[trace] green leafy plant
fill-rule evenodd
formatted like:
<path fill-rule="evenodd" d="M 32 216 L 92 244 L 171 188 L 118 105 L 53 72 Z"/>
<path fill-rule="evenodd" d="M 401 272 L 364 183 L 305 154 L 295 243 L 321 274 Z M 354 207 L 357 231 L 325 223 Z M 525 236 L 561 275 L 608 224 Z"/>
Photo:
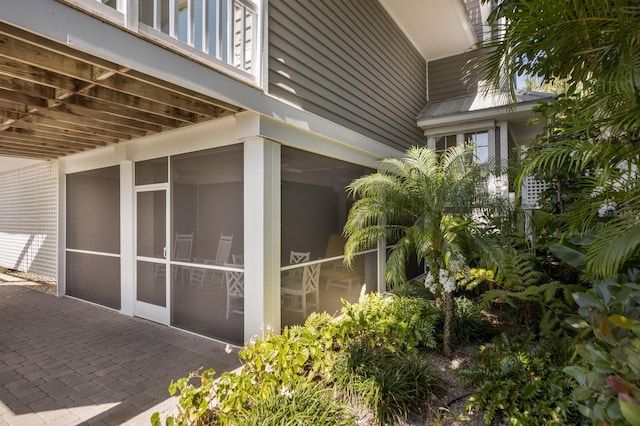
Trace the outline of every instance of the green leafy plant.
<path fill-rule="evenodd" d="M 405 356 L 381 347 L 371 346 L 363 342 L 357 342 L 350 346 L 342 355 L 336 365 L 336 381 L 337 387 L 349 400 L 363 405 L 375 413 L 378 424 L 396 424 L 412 410 L 424 403 L 432 392 L 441 385 L 440 379 L 434 374 L 431 366 L 427 360 L 416 353 Z"/>
<path fill-rule="evenodd" d="M 169 393 L 174 396 L 177 392 L 180 394 L 178 406 L 178 413 L 174 416 L 169 416 L 166 420 L 166 426 L 180 425 L 178 426 L 187 425 L 202 426 L 210 424 L 215 424 L 216 414 L 212 402 L 215 395 L 215 371 L 211 368 L 200 373 L 195 371 L 187 377 L 172 381 L 169 387 Z M 159 412 L 154 412 L 151 418 L 151 422 L 153 426 L 162 426 Z"/>
<path fill-rule="evenodd" d="M 593 289 L 584 293 L 575 293 L 574 298 L 579 307 L 579 317 L 572 318 L 569 323 L 582 332 L 580 344 L 576 345 L 576 358 L 574 364 L 564 370 L 577 381 L 573 396 L 579 405 L 580 412 L 588 418 L 602 423 L 640 425 L 640 335 L 640 278 L 638 270 L 631 270 L 629 274 L 623 274 L 617 280 L 609 279 L 594 285 Z"/>
<path fill-rule="evenodd" d="M 530 286 L 520 291 L 510 291 L 499 289 L 488 291 L 481 296 L 483 306 L 495 305 L 495 301 L 499 300 L 523 315 L 522 322 L 528 329 L 544 337 L 551 336 L 558 338 L 564 338 L 563 327 L 565 319 L 571 314 L 575 312 L 575 304 L 573 300 L 573 292 L 584 290 L 585 287 L 579 284 L 565 284 L 555 281 L 553 282 Z"/>
<path fill-rule="evenodd" d="M 467 274 L 469 257 L 480 258 L 485 265 L 497 266 L 505 246 L 499 242 L 501 234 L 491 225 L 477 216 L 481 212 L 487 215 L 502 210 L 505 203 L 483 185 L 489 175 L 496 172 L 495 164 L 479 164 L 474 161 L 474 146 L 467 145 L 450 148 L 441 155 L 426 147 L 411 147 L 401 159 L 391 158 L 381 160 L 378 164 L 379 172 L 358 178 L 348 185 L 347 190 L 356 199 L 349 213 L 344 229 L 347 240 L 345 247 L 345 261 L 349 264 L 359 252 L 375 248 L 381 239 L 393 245 L 386 262 L 387 280 L 392 286 L 406 281 L 406 264 L 414 258 L 430 267 L 427 276 L 435 296 L 444 301 L 443 352 L 450 354 L 451 323 L 454 310 L 453 292 L 459 279 Z"/>
<path fill-rule="evenodd" d="M 170 394 L 180 393 L 178 414 L 165 419 L 167 425 L 215 424 L 224 425 L 249 424 L 352 424 L 352 419 L 344 406 L 331 398 L 331 392 L 341 393 L 335 365 L 354 344 L 362 345 L 385 354 L 384 361 L 396 367 L 375 376 L 381 378 L 382 385 L 376 390 L 379 401 L 375 407 L 390 405 L 390 409 L 381 409 L 384 416 L 396 409 L 390 401 L 395 401 L 393 393 L 402 387 L 393 381 L 392 371 L 403 372 L 407 370 L 424 368 L 423 373 L 428 376 L 427 365 L 413 356 L 417 347 L 436 347 L 434 327 L 439 313 L 425 300 L 372 294 L 361 296 L 360 302 L 354 305 L 345 302 L 342 316 L 337 319 L 326 314 L 312 314 L 302 326 L 286 328 L 278 335 L 267 330 L 263 338 L 254 338 L 237 353 L 244 366 L 237 372 L 225 372 L 215 380 L 213 370 L 196 373 L 171 383 Z M 401 373 L 395 380 L 409 379 L 404 385 L 403 392 L 408 395 L 424 395 L 423 378 L 418 371 Z M 157 426 L 161 425 L 159 413 L 152 416 L 152 423 Z M 397 409 L 405 413 L 412 407 L 406 404 Z M 318 406 L 311 402 L 318 397 Z"/>
<path fill-rule="evenodd" d="M 375 293 L 365 294 L 363 293 L 358 303 L 352 304 L 344 302 L 340 324 L 351 339 L 365 341 L 372 346 L 376 345 L 381 346 L 393 351 L 412 351 L 419 347 L 433 349 L 438 346 L 436 335 L 436 323 L 440 314 L 433 302 L 421 298 L 405 297 Z"/>
<path fill-rule="evenodd" d="M 495 335 L 495 330 L 491 323 L 482 311 L 481 307 L 473 301 L 464 297 L 457 297 L 455 305 L 455 311 L 452 323 L 452 338 L 453 342 L 460 345 L 464 345 L 476 342 L 487 341 Z"/>
<path fill-rule="evenodd" d="M 485 423 L 490 424 L 495 420 L 502 419 L 510 425 L 538 425 L 579 424 L 580 416 L 571 403 L 571 382 L 561 369 L 567 365 L 570 355 L 569 347 L 561 340 L 547 340 L 534 343 L 532 334 L 510 337 L 504 334 L 494 339 L 491 343 L 480 347 L 474 355 L 473 365 L 461 367 L 456 371 L 465 385 L 476 387 L 466 408 L 483 411 Z"/>
<path fill-rule="evenodd" d="M 249 409 L 239 413 L 230 424 L 253 426 L 275 425 L 290 426 L 305 426 L 309 425 L 330 426 L 348 426 L 355 425 L 354 417 L 340 399 L 335 398 L 334 392 L 316 383 L 301 381 L 291 388 L 285 388 L 278 393 L 272 391 L 267 397 L 258 401 Z"/>

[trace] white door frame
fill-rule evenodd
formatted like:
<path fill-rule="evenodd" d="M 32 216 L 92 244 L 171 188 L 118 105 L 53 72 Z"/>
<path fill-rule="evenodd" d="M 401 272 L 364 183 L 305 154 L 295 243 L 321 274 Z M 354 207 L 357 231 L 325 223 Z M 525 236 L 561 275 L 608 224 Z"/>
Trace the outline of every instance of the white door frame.
<path fill-rule="evenodd" d="M 134 187 L 134 230 L 133 234 L 135 259 L 134 288 L 134 315 L 143 318 L 165 325 L 170 325 L 170 288 L 171 268 L 170 261 L 171 257 L 170 218 L 170 214 L 169 183 L 159 183 L 157 184 L 142 185 Z M 148 192 L 159 192 L 165 190 L 165 241 L 166 247 L 164 259 L 155 257 L 139 256 L 137 251 L 138 205 L 137 193 Z M 164 307 L 137 300 L 137 273 L 138 261 L 142 261 L 157 264 L 165 264 L 165 283 L 166 301 Z"/>

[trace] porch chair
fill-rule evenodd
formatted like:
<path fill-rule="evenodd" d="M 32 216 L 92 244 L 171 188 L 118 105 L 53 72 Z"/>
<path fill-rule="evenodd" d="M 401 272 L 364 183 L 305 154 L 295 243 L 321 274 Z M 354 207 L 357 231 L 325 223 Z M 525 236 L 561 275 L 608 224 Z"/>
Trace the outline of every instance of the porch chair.
<path fill-rule="evenodd" d="M 294 276 L 283 277 L 281 284 L 281 294 L 284 299 L 288 297 L 292 300 L 288 303 L 283 302 L 283 309 L 299 312 L 306 318 L 311 312 L 319 310 L 319 286 L 321 263 L 310 264 L 303 267 L 301 279 L 298 279 Z"/>
<path fill-rule="evenodd" d="M 191 262 L 191 255 L 193 239 L 193 233 L 187 234 L 183 234 L 177 233 L 174 242 L 173 258 L 172 260 L 184 262 Z M 166 265 L 163 263 L 155 263 L 155 278 L 164 278 L 166 273 Z M 190 281 L 191 270 L 190 267 L 179 266 L 174 268 L 174 279 L 176 278 L 179 268 L 181 271 L 181 278 L 184 278 L 185 271 L 187 274 Z M 166 247 L 164 247 L 162 256 L 157 255 L 158 258 L 166 259 Z"/>
<path fill-rule="evenodd" d="M 192 251 L 194 232 L 187 234 L 183 234 L 177 233 L 174 242 L 173 260 L 181 262 L 191 262 L 191 253 Z M 180 278 L 184 283 L 185 273 L 188 280 L 185 282 L 190 282 L 191 278 L 191 267 L 185 266 L 176 266 L 174 269 L 174 280 L 177 276 L 179 270 L 180 272 Z"/>
<path fill-rule="evenodd" d="M 244 271 L 230 271 L 224 271 L 226 284 L 227 301 L 226 306 L 226 319 L 228 320 L 231 313 L 244 314 Z M 225 263 L 224 266 L 236 267 L 240 265 L 234 263 Z"/>
<path fill-rule="evenodd" d="M 221 234 L 219 240 L 217 252 L 215 260 L 212 264 L 219 265 L 223 265 L 229 261 L 231 249 L 233 238 L 233 234 L 229 235 Z M 212 275 L 211 283 L 213 287 L 222 287 L 224 283 L 225 275 L 224 271 L 216 271 L 211 271 Z M 209 282 L 206 280 L 204 281 L 207 283 Z"/>
<path fill-rule="evenodd" d="M 303 252 L 291 251 L 290 253 L 289 264 L 292 265 L 307 262 L 310 260 L 310 252 Z M 302 272 L 301 268 L 298 268 L 289 270 L 287 276 L 300 278 L 302 276 Z"/>

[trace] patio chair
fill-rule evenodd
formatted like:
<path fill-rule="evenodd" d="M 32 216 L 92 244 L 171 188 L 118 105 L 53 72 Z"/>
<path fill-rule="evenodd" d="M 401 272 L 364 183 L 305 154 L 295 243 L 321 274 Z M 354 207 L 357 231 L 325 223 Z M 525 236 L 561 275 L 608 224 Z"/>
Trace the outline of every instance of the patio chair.
<path fill-rule="evenodd" d="M 289 276 L 282 279 L 281 286 L 281 294 L 284 299 L 291 298 L 288 303 L 283 302 L 283 309 L 302 313 L 305 318 L 312 312 L 319 310 L 319 286 L 321 263 L 306 265 L 303 268 L 301 280 L 294 276 Z"/>
<path fill-rule="evenodd" d="M 215 260 L 212 264 L 219 265 L 223 265 L 229 261 L 231 249 L 233 238 L 233 234 L 229 235 L 221 234 L 219 240 L 217 252 Z M 211 286 L 216 287 L 222 287 L 224 283 L 225 275 L 224 271 L 216 271 L 211 271 L 212 275 L 211 282 L 205 279 L 205 283 L 207 284 L 211 283 Z"/>
<path fill-rule="evenodd" d="M 226 319 L 228 320 L 231 313 L 244 314 L 244 271 L 224 271 L 226 286 L 227 301 L 226 306 Z M 239 266 L 234 264 L 225 263 L 224 266 Z"/>
<path fill-rule="evenodd" d="M 290 253 L 289 264 L 292 265 L 307 262 L 310 260 L 310 252 L 303 252 L 291 251 Z M 288 271 L 287 276 L 292 277 L 300 278 L 302 275 L 302 268 L 295 268 L 297 269 L 292 269 Z"/>
<path fill-rule="evenodd" d="M 194 233 L 184 234 L 177 233 L 174 242 L 173 260 L 181 262 L 191 262 L 191 254 L 192 250 Z M 174 269 L 174 280 L 177 276 L 178 272 L 180 272 L 180 277 L 183 282 L 185 282 L 185 273 L 187 278 L 186 282 L 190 282 L 191 278 L 191 268 L 187 266 L 176 266 Z"/>
<path fill-rule="evenodd" d="M 191 262 L 191 255 L 194 233 L 184 234 L 177 233 L 174 242 L 173 258 L 172 260 L 184 262 Z M 181 279 L 184 279 L 185 272 L 189 282 L 191 278 L 191 271 L 190 267 L 180 266 L 176 266 L 174 269 L 174 279 L 176 278 L 179 270 L 181 274 Z M 155 266 L 155 278 L 164 278 L 166 271 L 166 265 L 163 263 L 157 263 Z M 162 258 L 166 259 L 166 247 L 164 248 Z"/>

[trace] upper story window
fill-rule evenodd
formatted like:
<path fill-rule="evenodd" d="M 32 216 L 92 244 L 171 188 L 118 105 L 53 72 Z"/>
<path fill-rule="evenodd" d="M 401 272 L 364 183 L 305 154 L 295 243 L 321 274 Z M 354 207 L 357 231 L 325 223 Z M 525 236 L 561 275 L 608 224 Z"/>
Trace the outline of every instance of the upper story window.
<path fill-rule="evenodd" d="M 475 153 L 476 161 L 482 163 L 486 162 L 489 158 L 489 135 L 487 131 L 479 131 L 481 132 L 465 133 L 464 136 L 464 140 L 473 142 L 475 146 Z"/>
<path fill-rule="evenodd" d="M 259 68 L 258 28 L 259 24 L 258 11 L 259 0 L 64 0 L 119 25 L 124 25 L 130 30 L 152 39 L 171 49 L 180 51 L 195 59 L 222 66 L 223 69 L 238 71 L 240 76 L 254 83 L 258 82 Z M 137 10 L 137 21 L 134 16 Z"/>
<path fill-rule="evenodd" d="M 435 147 L 436 153 L 440 154 L 444 152 L 448 149 L 457 145 L 457 135 L 453 134 L 454 135 L 448 135 L 437 137 L 435 141 Z"/>
<path fill-rule="evenodd" d="M 444 152 L 448 149 L 464 142 L 473 142 L 475 146 L 475 160 L 480 163 L 486 162 L 489 158 L 489 131 L 478 131 L 462 134 L 452 134 L 435 137 L 435 149 L 436 153 L 440 154 Z"/>

